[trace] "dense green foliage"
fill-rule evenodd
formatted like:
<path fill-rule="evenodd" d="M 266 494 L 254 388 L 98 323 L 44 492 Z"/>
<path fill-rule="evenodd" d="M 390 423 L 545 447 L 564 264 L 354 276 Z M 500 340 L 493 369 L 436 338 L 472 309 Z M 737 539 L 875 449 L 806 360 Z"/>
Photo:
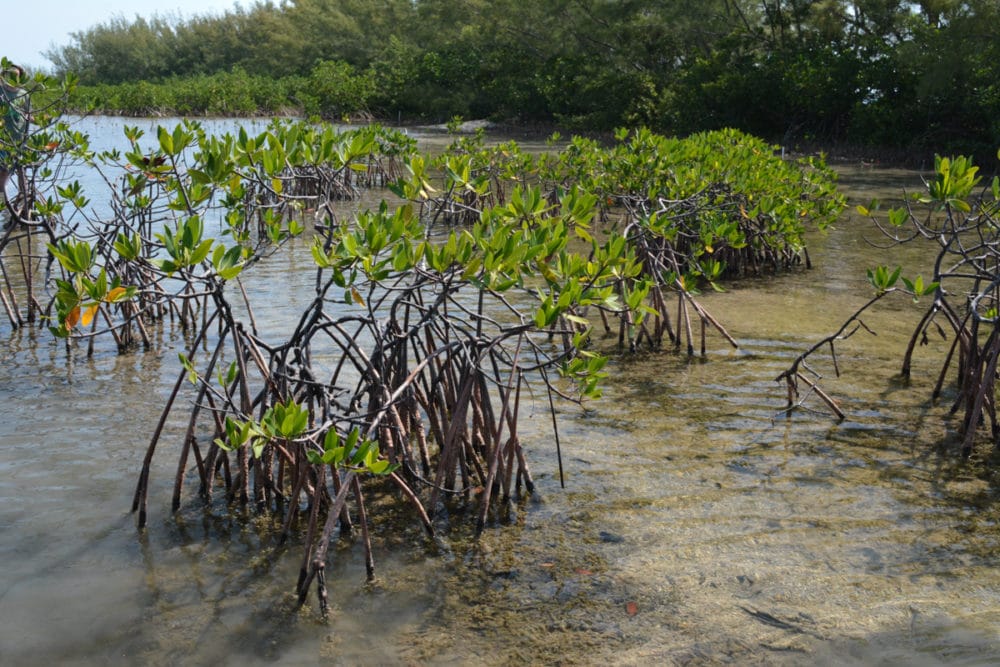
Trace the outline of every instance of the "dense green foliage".
<path fill-rule="evenodd" d="M 80 109 L 97 109 L 105 112 L 133 116 L 155 115 L 160 114 L 234 116 L 304 114 L 338 119 L 365 111 L 375 88 L 375 82 L 369 73 L 359 73 L 348 63 L 323 61 L 305 76 L 289 76 L 278 79 L 262 74 L 250 74 L 239 65 L 228 71 L 171 78 L 158 82 L 142 81 L 113 84 L 100 84 L 79 87 L 73 98 L 73 105 Z"/>
<path fill-rule="evenodd" d="M 131 113 L 170 109 L 186 113 L 238 113 L 292 108 L 333 117 L 364 110 L 393 120 L 399 116 L 443 121 L 453 116 L 554 123 L 574 129 L 601 129 L 640 124 L 674 134 L 731 126 L 781 142 L 836 141 L 892 147 L 975 150 L 989 158 L 1000 138 L 1000 32 L 1000 9 L 994 0 L 855 0 L 629 0 L 611 3 L 597 0 L 484 1 L 412 0 L 299 0 L 280 4 L 259 2 L 218 16 L 116 20 L 75 33 L 72 43 L 49 52 L 58 72 L 76 72 L 81 77 L 83 97 L 103 109 Z"/>

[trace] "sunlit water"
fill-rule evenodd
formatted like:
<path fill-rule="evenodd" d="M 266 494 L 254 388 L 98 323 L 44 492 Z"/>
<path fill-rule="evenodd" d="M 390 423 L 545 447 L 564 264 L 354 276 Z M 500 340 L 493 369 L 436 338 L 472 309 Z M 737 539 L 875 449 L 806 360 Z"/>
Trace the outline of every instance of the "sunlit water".
<path fill-rule="evenodd" d="M 864 221 L 847 214 L 834 230 L 810 238 L 814 270 L 742 285 L 702 300 L 742 344 L 737 351 L 710 333 L 706 361 L 668 354 L 644 355 L 615 363 L 604 399 L 587 408 L 560 407 L 560 432 L 567 486 L 560 488 L 551 423 L 542 409 L 526 416 L 523 432 L 540 497 L 522 502 L 510 524 L 491 526 L 477 543 L 469 539 L 469 520 L 453 516 L 454 532 L 435 547 L 408 520 L 374 526 L 378 580 L 367 584 L 361 548 L 347 541 L 330 550 L 331 619 L 322 622 L 312 604 L 296 612 L 292 592 L 301 556 L 299 544 L 277 547 L 265 519 L 205 511 L 191 500 L 173 517 L 168 506 L 180 417 L 154 464 L 149 529 L 140 533 L 128 511 L 142 456 L 176 372 L 180 336 L 164 329 L 158 352 L 72 358 L 44 331 L 0 329 L 0 664 L 715 664 L 992 664 L 1000 660 L 1000 573 L 995 481 L 980 459 L 958 461 L 943 408 L 927 401 L 944 347 L 920 348 L 909 387 L 895 379 L 907 336 L 921 310 L 900 300 L 865 321 L 879 336 L 860 332 L 838 348 L 842 378 L 823 360 L 814 365 L 849 416 L 842 422 L 806 411 L 783 417 L 784 391 L 773 379 L 808 345 L 834 330 L 869 294 L 863 270 L 874 263 L 919 263 L 919 253 L 876 250 L 862 240 L 876 238 Z M 312 297 L 311 259 L 305 243 L 257 268 L 249 284 L 261 327 L 279 336 Z M 920 186 L 918 174 L 842 168 L 854 204 Z M 117 132 L 118 121 L 99 119 L 84 127 L 98 138 Z"/>

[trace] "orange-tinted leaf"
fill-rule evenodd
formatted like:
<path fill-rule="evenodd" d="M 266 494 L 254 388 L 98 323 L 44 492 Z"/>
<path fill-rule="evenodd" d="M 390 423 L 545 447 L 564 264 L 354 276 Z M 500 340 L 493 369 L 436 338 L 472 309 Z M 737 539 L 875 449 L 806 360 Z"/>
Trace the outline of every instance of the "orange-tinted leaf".
<path fill-rule="evenodd" d="M 123 286 L 119 286 L 110 290 L 107 294 L 105 298 L 106 302 L 112 303 L 116 302 L 122 295 L 126 294 L 127 290 Z"/>
<path fill-rule="evenodd" d="M 82 313 L 81 320 L 84 327 L 90 325 L 97 313 L 98 309 L 98 305 L 94 305 L 89 307 Z"/>
<path fill-rule="evenodd" d="M 351 294 L 353 299 L 358 305 L 363 307 L 365 306 L 365 302 L 362 296 L 358 290 L 352 286 L 351 289 Z"/>
<path fill-rule="evenodd" d="M 75 306 L 66 316 L 65 323 L 66 329 L 71 329 L 79 323 L 80 319 L 80 310 L 79 306 Z"/>
<path fill-rule="evenodd" d="M 586 576 L 593 574 L 592 571 L 586 568 L 582 567 L 578 567 L 574 570 L 577 574 L 581 575 Z"/>
<path fill-rule="evenodd" d="M 54 141 L 49 143 L 45 146 L 46 150 L 50 151 L 54 150 L 59 146 L 59 142 Z"/>
<path fill-rule="evenodd" d="M 625 606 L 626 611 L 629 616 L 635 616 L 638 612 L 638 606 L 636 602 L 632 601 L 628 601 Z"/>

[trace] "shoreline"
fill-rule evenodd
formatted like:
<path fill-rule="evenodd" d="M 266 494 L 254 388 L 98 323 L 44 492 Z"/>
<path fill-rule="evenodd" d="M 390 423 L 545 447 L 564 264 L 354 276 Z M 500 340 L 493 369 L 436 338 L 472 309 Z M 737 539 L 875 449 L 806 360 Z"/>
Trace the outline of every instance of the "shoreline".
<path fill-rule="evenodd" d="M 198 120 L 239 119 L 254 120 L 279 119 L 313 121 L 317 120 L 339 125 L 360 125 L 375 124 L 419 131 L 430 134 L 472 135 L 481 130 L 514 138 L 533 140 L 543 140 L 558 132 L 564 138 L 580 136 L 608 143 L 613 142 L 613 130 L 570 130 L 553 123 L 502 121 L 483 119 L 462 120 L 454 129 L 449 122 L 435 122 L 419 119 L 388 118 L 369 113 L 355 114 L 341 119 L 308 117 L 299 109 L 286 108 L 274 113 L 223 114 L 183 114 L 173 110 L 156 110 L 141 115 L 110 110 L 67 110 L 69 115 L 152 119 L 186 118 Z M 785 157 L 794 158 L 823 155 L 829 164 L 856 164 L 864 168 L 903 168 L 923 171 L 933 169 L 935 155 L 969 155 L 961 151 L 943 151 L 921 147 L 906 148 L 845 143 L 795 142 L 783 145 L 781 141 L 764 139 L 784 152 Z M 989 150 L 986 156 L 973 154 L 974 162 L 984 174 L 1000 171 L 1000 155 Z"/>

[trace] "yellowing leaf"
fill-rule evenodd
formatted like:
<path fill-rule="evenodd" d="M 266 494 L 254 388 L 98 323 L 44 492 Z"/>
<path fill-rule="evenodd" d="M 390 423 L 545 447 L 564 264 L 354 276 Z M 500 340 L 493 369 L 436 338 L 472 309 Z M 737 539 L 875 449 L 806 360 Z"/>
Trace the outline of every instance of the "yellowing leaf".
<path fill-rule="evenodd" d="M 351 287 L 351 294 L 353 299 L 358 305 L 363 307 L 365 306 L 365 302 L 362 296 L 355 287 Z"/>
<path fill-rule="evenodd" d="M 79 323 L 80 319 L 80 310 L 79 306 L 75 306 L 67 315 L 65 321 L 65 325 L 67 329 L 71 329 Z"/>
<path fill-rule="evenodd" d="M 94 305 L 89 307 L 82 313 L 81 320 L 83 326 L 87 326 L 91 324 L 98 311 L 98 305 Z"/>
<path fill-rule="evenodd" d="M 119 286 L 110 290 L 105 297 L 105 301 L 111 303 L 115 302 L 128 292 L 125 287 Z"/>

